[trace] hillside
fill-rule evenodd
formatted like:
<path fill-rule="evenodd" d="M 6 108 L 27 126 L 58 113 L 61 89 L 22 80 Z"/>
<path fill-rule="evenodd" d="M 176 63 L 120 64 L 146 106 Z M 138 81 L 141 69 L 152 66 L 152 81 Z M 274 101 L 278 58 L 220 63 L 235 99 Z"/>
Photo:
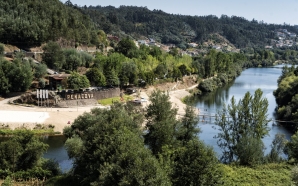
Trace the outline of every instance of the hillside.
<path fill-rule="evenodd" d="M 35 46 L 39 46 L 43 43 L 50 41 L 50 40 L 55 41 L 61 38 L 66 38 L 74 47 L 76 43 L 88 44 L 98 44 L 97 34 L 94 25 L 90 19 L 80 11 L 80 9 L 70 6 L 65 5 L 58 0 L 45 1 L 39 0 L 28 0 L 24 1 L 18 0 L 8 0 L 4 1 L 0 1 L 0 43 L 15 45 L 20 47 Z"/>
<path fill-rule="evenodd" d="M 57 41 L 62 39 L 66 41 L 65 45 L 75 47 L 79 45 L 87 45 L 99 47 L 103 45 L 106 46 L 100 35 L 99 30 L 103 30 L 107 34 L 111 34 L 120 38 L 128 36 L 136 40 L 147 38 L 151 38 L 160 43 L 167 44 L 173 44 L 182 49 L 186 49 L 189 43 L 196 43 L 202 46 L 207 42 L 213 41 L 217 42 L 227 40 L 223 43 L 230 43 L 231 50 L 251 47 L 263 47 L 271 44 L 272 40 L 278 40 L 276 30 L 281 29 L 286 29 L 293 34 L 297 34 L 298 30 L 294 26 L 286 25 L 265 24 L 256 20 L 249 21 L 242 17 L 234 16 L 230 17 L 223 15 L 219 18 L 213 15 L 203 16 L 197 16 L 177 15 L 165 13 L 161 10 L 150 10 L 145 7 L 123 6 L 116 8 L 112 6 L 103 7 L 99 6 L 79 7 L 68 1 L 64 4 L 58 0 L 49 1 L 33 0 L 24 1 L 18 0 L 0 1 L 0 43 L 15 45 L 19 47 L 26 47 L 39 46 L 50 41 Z"/>
<path fill-rule="evenodd" d="M 272 39 L 276 39 L 277 37 L 275 31 L 278 29 L 282 28 L 294 33 L 298 32 L 296 27 L 288 25 L 282 25 L 268 24 L 255 20 L 249 21 L 242 17 L 233 16 L 231 17 L 223 15 L 219 18 L 213 15 L 205 16 L 197 16 L 175 15 L 166 13 L 161 10 L 150 10 L 145 7 L 125 6 L 121 6 L 118 8 L 111 6 L 106 7 L 96 6 L 82 8 L 82 11 L 86 14 L 88 14 L 95 23 L 98 28 L 103 30 L 107 33 L 113 33 L 121 36 L 128 35 L 133 36 L 136 40 L 144 36 L 155 39 L 157 42 L 174 44 L 181 48 L 186 48 L 188 43 L 193 42 L 198 43 L 202 43 L 206 41 L 214 34 L 220 35 L 229 41 L 237 48 L 254 47 L 263 47 L 270 44 Z"/>

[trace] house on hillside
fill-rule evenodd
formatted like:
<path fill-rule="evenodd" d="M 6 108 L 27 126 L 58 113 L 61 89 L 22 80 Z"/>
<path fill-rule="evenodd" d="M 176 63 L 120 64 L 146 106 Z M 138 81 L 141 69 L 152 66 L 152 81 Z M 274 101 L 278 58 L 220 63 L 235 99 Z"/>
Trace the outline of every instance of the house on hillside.
<path fill-rule="evenodd" d="M 111 35 L 107 35 L 107 37 L 110 41 L 114 41 L 119 42 L 119 37 Z"/>
<path fill-rule="evenodd" d="M 194 48 L 198 46 L 198 44 L 194 43 L 188 43 L 189 46 Z"/>
<path fill-rule="evenodd" d="M 71 74 L 52 74 L 54 75 L 50 75 L 48 76 L 49 80 L 48 78 L 49 82 L 49 88 L 53 90 L 55 90 L 61 88 L 62 88 L 62 81 L 67 79 L 70 75 Z"/>

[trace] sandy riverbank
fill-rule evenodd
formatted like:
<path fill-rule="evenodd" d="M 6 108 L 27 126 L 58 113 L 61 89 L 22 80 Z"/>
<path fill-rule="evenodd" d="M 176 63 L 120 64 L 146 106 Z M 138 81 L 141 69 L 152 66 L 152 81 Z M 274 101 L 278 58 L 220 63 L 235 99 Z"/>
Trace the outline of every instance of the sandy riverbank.
<path fill-rule="evenodd" d="M 23 126 L 32 129 L 37 124 L 50 124 L 55 126 L 55 131 L 62 132 L 64 127 L 72 123 L 77 117 L 85 112 L 90 112 L 91 109 L 95 107 L 102 108 L 107 108 L 99 105 L 97 106 L 75 107 L 73 108 L 49 108 L 31 107 L 27 107 L 15 105 L 8 104 L 9 99 L 5 99 L 0 102 L 0 123 L 5 125 L 9 125 L 10 128 L 13 129 Z M 184 89 L 169 91 L 170 100 L 174 107 L 178 108 L 178 117 L 184 115 L 185 111 L 184 110 L 186 105 L 181 101 L 182 98 L 187 96 L 191 94 L 186 90 L 191 89 L 196 87 L 196 84 L 194 86 Z M 155 89 L 151 88 L 146 90 L 141 90 L 140 96 L 148 100 L 150 93 Z M 147 102 L 148 103 L 144 103 L 144 107 L 151 103 Z"/>

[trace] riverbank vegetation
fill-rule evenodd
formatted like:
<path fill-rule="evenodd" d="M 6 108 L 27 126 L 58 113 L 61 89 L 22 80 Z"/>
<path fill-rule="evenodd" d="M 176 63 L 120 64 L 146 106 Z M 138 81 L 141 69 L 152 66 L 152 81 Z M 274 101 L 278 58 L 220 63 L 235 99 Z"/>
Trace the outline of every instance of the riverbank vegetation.
<path fill-rule="evenodd" d="M 42 158 L 43 153 L 48 149 L 48 145 L 42 142 L 39 137 L 35 135 L 32 131 L 28 130 L 16 130 L 10 138 L 8 138 L 0 143 L 0 178 L 6 178 L 7 185 L 11 185 L 12 181 L 25 182 L 33 178 L 40 180 L 44 180 L 51 177 L 61 174 L 59 166 L 57 162 L 53 160 L 47 159 Z"/>
<path fill-rule="evenodd" d="M 298 127 L 298 67 L 292 66 L 291 67 L 285 66 L 282 71 L 282 73 L 278 80 L 278 88 L 274 91 L 274 95 L 276 99 L 277 105 L 276 112 L 277 110 L 277 116 L 280 121 L 281 121 L 280 124 L 286 126 L 284 127 L 290 128 L 293 132 L 294 133 L 297 131 Z"/>
<path fill-rule="evenodd" d="M 25 92 L 30 88 L 44 88 L 47 68 L 71 74 L 69 81 L 63 81 L 60 88 L 70 88 L 77 89 L 89 86 L 104 87 L 103 86 L 124 88 L 129 85 L 144 86 L 168 81 L 177 82 L 187 75 L 196 75 L 199 83 L 199 92 L 211 92 L 229 82 L 239 75 L 244 68 L 270 66 L 278 62 L 297 63 L 298 59 L 297 46 L 285 48 L 263 49 L 277 38 L 273 31 L 283 28 L 297 34 L 297 29 L 289 25 L 268 25 L 255 20 L 249 21 L 236 16 L 229 17 L 224 15 L 219 18 L 212 16 L 195 17 L 168 14 L 160 10 L 151 11 L 144 7 L 79 7 L 68 1 L 63 5 L 60 1 L 29 1 L 9 0 L 0 2 L 0 42 L 8 44 L 14 44 L 20 47 L 42 46 L 41 62 L 37 63 L 30 59 L 26 59 L 22 51 L 13 52 L 11 62 L 4 58 L 4 45 L 0 44 L 0 94 L 5 95 L 10 92 L 19 91 Z M 51 132 L 39 127 L 34 131 L 1 129 L 0 133 L 13 136 L 0 144 L 0 177 L 6 178 L 4 184 L 9 185 L 14 181 L 29 179 L 49 179 L 45 185 L 198 185 L 286 185 L 297 184 L 297 169 L 294 165 L 298 158 L 298 134 L 293 135 L 291 141 L 287 142 L 281 134 L 275 137 L 269 154 L 265 156 L 262 138 L 268 134 L 267 103 L 262 97 L 262 90 L 257 90 L 254 95 L 248 93 L 240 100 L 232 99 L 230 104 L 217 114 L 217 125 L 221 130 L 217 137 L 224 156 L 219 160 L 213 149 L 202 142 L 198 137 L 200 130 L 197 126 L 199 120 L 191 107 L 186 107 L 185 115 L 177 119 L 177 110 L 173 108 L 166 93 L 159 91 L 153 92 L 150 98 L 151 103 L 144 112 L 130 104 L 125 105 L 117 102 L 111 105 L 110 110 L 95 109 L 78 117 L 71 126 L 64 129 L 64 133 L 68 138 L 65 144 L 69 157 L 74 159 L 73 168 L 68 173 L 61 175 L 57 162 L 40 158 L 49 146 L 40 141 L 36 134 Z M 283 73 L 278 82 L 278 88 L 274 93 L 278 103 L 277 113 L 280 120 L 288 121 L 289 126 L 296 130 L 297 114 L 297 75 L 297 68 L 283 68 Z M 134 41 L 145 36 L 151 40 L 172 45 L 165 51 L 156 46 L 136 45 Z M 211 42 L 206 46 L 203 42 L 212 40 L 213 44 L 219 43 L 220 37 L 225 37 L 228 43 L 239 48 L 232 50 L 225 48 L 220 51 L 213 49 Z M 184 54 L 189 42 L 196 42 L 199 53 L 192 56 Z M 94 47 L 93 55 L 80 50 L 84 47 Z M 280 155 L 284 151 L 288 156 L 287 160 Z M 32 81 L 38 82 L 37 86 L 31 85 Z"/>
<path fill-rule="evenodd" d="M 9 136 L 17 135 L 22 132 L 29 130 L 35 135 L 40 136 L 49 135 L 53 135 L 60 134 L 59 132 L 55 132 L 54 129 L 55 126 L 50 124 L 48 125 L 40 124 L 36 124 L 33 128 L 32 130 L 28 129 L 24 124 L 17 128 L 13 129 L 10 128 L 9 125 L 2 124 L 0 127 L 0 136 L 6 137 L 6 136 L 10 137 Z"/>
<path fill-rule="evenodd" d="M 294 168 L 292 158 L 288 161 L 281 156 L 286 143 L 295 143 L 294 139 L 290 142 L 286 142 L 283 136 L 276 136 L 272 144 L 270 153 L 265 156 L 261 138 L 268 133 L 266 107 L 267 100 L 262 97 L 262 90 L 257 90 L 254 95 L 247 94 L 238 103 L 233 99 L 227 109 L 223 109 L 218 115 L 217 125 L 222 128 L 222 132 L 217 137 L 223 149 L 223 158 L 219 161 L 213 149 L 205 145 L 198 137 L 200 130 L 197 125 L 199 121 L 192 107 L 188 106 L 185 114 L 181 119 L 176 119 L 177 110 L 171 106 L 167 93 L 159 91 L 153 92 L 150 98 L 151 103 L 144 114 L 133 107 L 119 103 L 112 105 L 110 110 L 93 109 L 90 113 L 86 113 L 76 119 L 73 125 L 64 129 L 64 134 L 69 137 L 65 144 L 70 157 L 74 159 L 74 166 L 68 174 L 47 180 L 48 185 L 61 185 L 67 181 L 77 185 L 87 185 L 91 183 L 97 185 L 218 185 L 271 185 L 290 185 L 297 174 L 291 175 Z M 286 145 L 297 157 L 296 146 Z M 229 116 L 233 120 L 228 120 Z"/>

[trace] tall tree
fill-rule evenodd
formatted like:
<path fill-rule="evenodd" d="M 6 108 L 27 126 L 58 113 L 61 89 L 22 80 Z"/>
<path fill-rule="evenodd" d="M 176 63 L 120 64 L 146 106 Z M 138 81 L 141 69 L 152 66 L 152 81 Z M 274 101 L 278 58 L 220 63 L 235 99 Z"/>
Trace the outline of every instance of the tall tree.
<path fill-rule="evenodd" d="M 62 49 L 61 48 L 56 42 L 48 42 L 43 48 L 44 52 L 42 56 L 42 60 L 49 68 L 57 70 L 60 70 L 63 65 L 64 65 L 65 61 L 65 60 Z"/>
<path fill-rule="evenodd" d="M 154 155 L 162 152 L 163 146 L 172 146 L 175 141 L 175 130 L 177 123 L 176 116 L 177 112 L 177 108 L 172 108 L 172 104 L 169 100 L 169 94 L 158 90 L 151 93 L 150 100 L 151 104 L 147 107 L 146 120 L 147 118 L 146 129 L 149 131 L 144 135 L 145 142 L 149 147 L 152 151 Z"/>
<path fill-rule="evenodd" d="M 194 108 L 190 106 L 186 106 L 185 110 L 185 114 L 181 120 L 177 128 L 177 140 L 179 140 L 183 142 L 185 144 L 189 141 L 195 139 L 200 131 L 200 130 L 197 125 L 198 125 L 199 119 L 195 112 Z"/>
<path fill-rule="evenodd" d="M 218 125 L 221 132 L 217 135 L 219 147 L 223 150 L 222 160 L 228 163 L 234 161 L 240 161 L 244 164 L 249 162 L 243 160 L 247 160 L 247 156 L 254 156 L 253 158 L 257 158 L 263 150 L 263 145 L 262 138 L 267 135 L 269 130 L 267 125 L 270 120 L 267 119 L 268 115 L 267 113 L 268 107 L 268 102 L 266 98 L 262 98 L 262 91 L 258 88 L 252 96 L 248 91 L 243 98 L 237 104 L 233 96 L 230 103 L 227 108 L 225 107 L 217 114 L 216 121 L 216 125 Z M 253 148 L 258 149 L 259 153 L 256 155 L 253 154 Z"/>

